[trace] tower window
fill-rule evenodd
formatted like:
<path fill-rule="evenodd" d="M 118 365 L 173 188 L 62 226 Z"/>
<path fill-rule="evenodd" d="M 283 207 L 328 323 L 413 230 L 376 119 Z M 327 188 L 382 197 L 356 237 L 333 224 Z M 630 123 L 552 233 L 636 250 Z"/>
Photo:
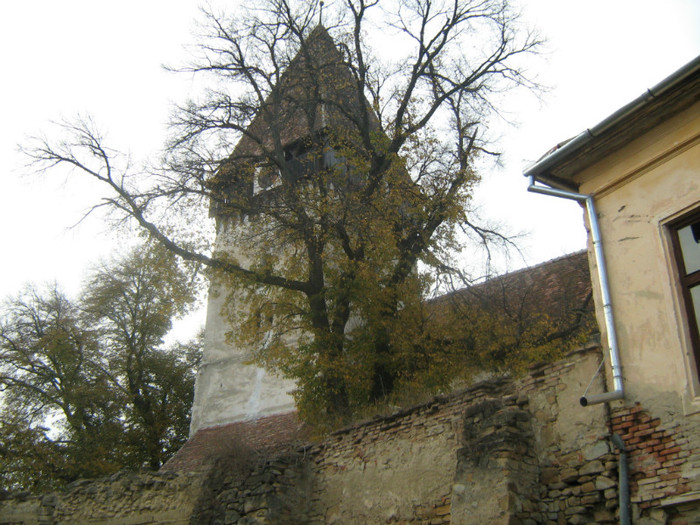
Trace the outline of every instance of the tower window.
<path fill-rule="evenodd" d="M 255 173 L 253 183 L 253 194 L 255 195 L 273 188 L 281 184 L 281 178 L 279 170 L 275 167 L 268 165 L 262 165 L 255 168 Z"/>

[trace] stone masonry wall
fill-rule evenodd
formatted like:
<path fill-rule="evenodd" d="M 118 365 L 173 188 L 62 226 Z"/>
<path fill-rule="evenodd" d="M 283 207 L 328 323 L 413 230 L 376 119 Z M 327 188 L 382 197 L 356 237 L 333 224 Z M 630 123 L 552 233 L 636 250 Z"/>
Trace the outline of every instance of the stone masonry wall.
<path fill-rule="evenodd" d="M 0 501 L 0 524 L 45 525 L 91 525 L 110 524 L 131 525 L 151 523 L 182 525 L 188 524 L 202 487 L 203 476 L 192 473 L 137 473 L 121 472 L 101 480 L 81 480 L 69 485 L 65 491 L 38 496 L 20 494 L 11 499 Z"/>
<path fill-rule="evenodd" d="M 501 379 L 484 382 L 461 392 L 435 398 L 429 403 L 338 431 L 320 443 L 265 462 L 245 476 L 230 476 L 210 503 L 211 518 L 225 524 L 262 523 L 331 523 L 460 524 L 613 523 L 617 515 L 617 459 L 610 446 L 605 406 L 582 408 L 577 401 L 599 365 L 601 353 L 594 347 L 570 354 L 563 362 L 535 367 L 520 381 Z M 591 388 L 604 389 L 599 377 Z"/>
<path fill-rule="evenodd" d="M 532 501 L 538 496 L 537 485 L 539 474 L 538 461 L 534 454 L 530 417 L 526 409 L 526 401 L 511 395 L 504 398 L 492 398 L 474 404 L 466 410 L 464 422 L 464 447 L 458 451 L 458 458 L 452 493 L 451 517 L 453 523 L 510 523 L 514 518 L 518 520 L 529 517 L 536 508 Z"/>
<path fill-rule="evenodd" d="M 618 465 L 607 427 L 607 409 L 605 405 L 580 407 L 579 400 L 590 380 L 595 374 L 601 355 L 580 353 L 553 364 L 535 367 L 520 383 L 519 399 L 527 398 L 532 420 L 534 454 L 539 464 L 538 493 L 532 500 L 532 512 L 526 517 L 527 523 L 542 523 L 551 524 L 612 523 L 617 522 L 618 493 L 617 488 Z M 599 375 L 591 388 L 591 392 L 602 392 L 605 386 Z"/>
<path fill-rule="evenodd" d="M 595 347 L 570 354 L 564 361 L 532 368 L 526 377 L 517 381 L 504 378 L 487 381 L 453 394 L 438 397 L 422 405 L 338 431 L 321 442 L 254 454 L 245 446 L 230 446 L 229 457 L 221 457 L 199 474 L 170 472 L 134 475 L 78 484 L 66 492 L 38 498 L 0 502 L 0 523 L 179 523 L 256 524 L 271 523 L 424 524 L 507 524 L 612 523 L 615 519 L 617 504 L 617 458 L 609 445 L 606 406 L 580 408 L 578 399 L 598 367 L 601 352 Z M 181 456 L 178 463 L 183 466 L 195 464 Z M 602 378 L 590 388 L 603 390 Z"/>
<path fill-rule="evenodd" d="M 451 505 L 457 455 L 464 445 L 464 410 L 468 406 L 500 398 L 510 383 L 503 380 L 485 382 L 456 395 L 437 398 L 427 404 L 338 432 L 311 451 L 313 468 L 311 502 L 311 523 L 429 523 L 433 524 L 450 523 Z"/>

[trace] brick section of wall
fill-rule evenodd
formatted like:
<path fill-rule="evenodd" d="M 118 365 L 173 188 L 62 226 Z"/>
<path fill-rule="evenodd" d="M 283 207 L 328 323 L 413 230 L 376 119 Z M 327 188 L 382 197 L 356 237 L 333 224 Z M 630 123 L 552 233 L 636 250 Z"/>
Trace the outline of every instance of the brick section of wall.
<path fill-rule="evenodd" d="M 619 408 L 613 411 L 610 420 L 611 431 L 619 434 L 626 446 L 630 464 L 630 477 L 631 501 L 643 510 L 656 506 L 663 499 L 690 491 L 689 481 L 681 474 L 682 466 L 694 451 L 689 442 L 682 434 L 681 427 L 665 428 L 659 418 L 653 417 L 637 402 L 634 406 Z"/>

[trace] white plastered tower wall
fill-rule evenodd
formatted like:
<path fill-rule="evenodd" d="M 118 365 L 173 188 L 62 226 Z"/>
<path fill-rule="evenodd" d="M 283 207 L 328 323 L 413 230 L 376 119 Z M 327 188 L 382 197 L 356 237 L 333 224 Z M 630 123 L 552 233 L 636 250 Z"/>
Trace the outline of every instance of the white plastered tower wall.
<path fill-rule="evenodd" d="M 196 379 L 195 392 L 190 429 L 190 437 L 199 430 L 241 421 L 254 420 L 261 417 L 294 411 L 295 407 L 291 393 L 295 387 L 295 383 L 252 363 L 252 349 L 236 345 L 226 334 L 237 329 L 223 310 L 230 291 L 225 284 L 213 278 L 209 290 L 203 355 Z M 236 245 L 236 230 L 242 226 L 236 218 L 220 218 L 217 230 L 216 251 L 226 253 L 239 260 L 245 255 Z M 246 308 L 242 300 L 235 304 L 235 308 Z"/>

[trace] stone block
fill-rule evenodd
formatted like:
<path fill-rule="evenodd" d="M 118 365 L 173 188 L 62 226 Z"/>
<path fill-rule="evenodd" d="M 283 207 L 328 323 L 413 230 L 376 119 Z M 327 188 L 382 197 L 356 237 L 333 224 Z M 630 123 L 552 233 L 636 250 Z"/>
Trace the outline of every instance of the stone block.
<path fill-rule="evenodd" d="M 595 523 L 615 523 L 616 521 L 615 515 L 608 510 L 600 509 L 595 511 L 593 515 L 594 517 Z"/>
<path fill-rule="evenodd" d="M 595 484 L 591 481 L 590 481 L 580 486 L 582 492 L 584 493 L 588 493 L 592 492 L 596 490 L 596 488 Z"/>
<path fill-rule="evenodd" d="M 594 493 L 581 497 L 580 500 L 581 504 L 585 506 L 589 506 L 601 500 L 599 491 Z"/>
<path fill-rule="evenodd" d="M 574 507 L 567 507 L 564 512 L 567 516 L 572 516 L 578 514 L 583 514 L 585 513 L 587 509 L 585 507 L 581 506 L 576 506 Z M 569 520 L 571 519 L 570 517 Z"/>
<path fill-rule="evenodd" d="M 571 507 L 575 507 L 581 504 L 581 498 L 573 496 L 571 497 L 570 497 L 566 500 L 567 506 Z"/>
<path fill-rule="evenodd" d="M 244 514 L 248 515 L 259 510 L 265 508 L 266 504 L 265 498 L 261 497 L 247 497 L 244 503 Z"/>
<path fill-rule="evenodd" d="M 616 486 L 616 482 L 609 478 L 602 476 L 598 476 L 595 481 L 595 489 L 602 491 Z"/>
<path fill-rule="evenodd" d="M 578 479 L 579 475 L 578 471 L 574 468 L 564 468 L 561 473 L 561 480 L 564 482 L 569 483 L 573 481 Z"/>
<path fill-rule="evenodd" d="M 604 466 L 602 462 L 598 460 L 593 460 L 595 461 L 590 461 L 583 465 L 579 471 L 579 474 L 583 476 L 584 475 L 596 474 L 604 471 L 605 470 Z"/>
<path fill-rule="evenodd" d="M 617 498 L 618 496 L 616 487 L 612 488 L 609 488 L 604 491 L 604 495 L 605 499 L 610 499 Z"/>
<path fill-rule="evenodd" d="M 609 445 L 607 441 L 599 440 L 593 444 L 583 447 L 581 451 L 585 460 L 589 461 L 601 458 L 610 452 Z"/>
<path fill-rule="evenodd" d="M 582 514 L 576 514 L 574 515 L 569 517 L 568 520 L 568 524 L 574 525 L 578 525 L 589 524 L 591 519 Z"/>

